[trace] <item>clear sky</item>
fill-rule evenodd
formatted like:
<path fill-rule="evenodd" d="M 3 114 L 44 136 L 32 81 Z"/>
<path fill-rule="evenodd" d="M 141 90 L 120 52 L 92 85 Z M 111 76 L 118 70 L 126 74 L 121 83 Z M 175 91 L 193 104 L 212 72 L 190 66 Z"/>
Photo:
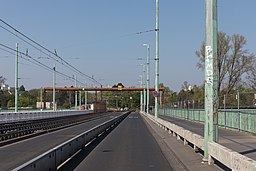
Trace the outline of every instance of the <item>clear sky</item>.
<path fill-rule="evenodd" d="M 93 77 L 101 82 L 104 86 L 116 84 L 121 81 L 125 86 L 139 86 L 139 76 L 142 72 L 141 63 L 145 63 L 146 55 L 146 47 L 142 47 L 143 43 L 149 43 L 151 47 L 151 87 L 153 87 L 155 67 L 155 32 L 149 32 L 141 34 L 134 33 L 155 29 L 155 0 L 75 0 L 71 1 L 65 0 L 43 0 L 39 1 L 31 0 L 2 0 L 0 8 L 0 18 L 34 40 L 53 51 L 55 48 L 59 56 L 60 56 L 84 73 Z M 204 0 L 160 0 L 160 81 L 175 91 L 179 91 L 184 81 L 188 81 L 192 85 L 202 85 L 204 77 L 204 73 L 196 68 L 197 58 L 194 52 L 199 49 L 204 37 Z M 218 0 L 218 6 L 219 30 L 232 34 L 237 33 L 245 36 L 247 40 L 247 49 L 254 53 L 256 50 L 256 34 L 255 30 L 256 0 Z M 52 73 L 25 60 L 21 59 L 19 64 L 20 70 L 20 85 L 24 85 L 28 89 L 37 88 L 47 86 L 52 86 Z M 0 28 L 0 43 L 15 48 L 15 44 L 19 42 L 19 49 L 24 53 L 28 47 L 31 56 L 51 67 L 56 63 L 56 69 L 70 76 L 75 74 L 55 61 L 49 59 L 42 53 L 6 31 Z M 7 84 L 14 87 L 14 72 L 15 56 L 0 49 L 0 76 L 7 78 Z M 69 86 L 74 85 L 72 81 L 57 75 L 57 86 Z M 78 79 L 82 82 L 86 80 L 78 75 Z M 144 61 L 136 60 L 144 57 Z M 91 86 L 91 82 L 87 80 L 88 85 Z M 5 26 L 2 22 L 0 26 Z"/>

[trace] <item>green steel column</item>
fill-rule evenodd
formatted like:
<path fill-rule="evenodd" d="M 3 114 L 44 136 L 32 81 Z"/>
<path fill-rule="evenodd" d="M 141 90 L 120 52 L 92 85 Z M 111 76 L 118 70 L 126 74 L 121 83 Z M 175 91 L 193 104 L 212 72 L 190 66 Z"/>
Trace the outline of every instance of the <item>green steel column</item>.
<path fill-rule="evenodd" d="M 217 0 L 205 0 L 206 9 L 205 14 L 206 15 L 205 36 L 205 115 L 204 138 L 204 159 L 202 160 L 207 161 L 208 159 L 208 142 L 214 141 L 218 141 L 218 129 L 217 125 L 218 113 L 218 72 L 217 65 L 218 67 L 217 52 L 217 33 L 218 35 L 217 26 Z"/>
<path fill-rule="evenodd" d="M 159 93 L 159 0 L 156 0 L 156 29 L 155 27 L 156 35 L 156 59 L 155 57 L 156 65 L 155 82 L 155 91 L 156 91 L 158 95 Z M 155 100 L 155 117 L 158 117 L 159 113 L 158 115 L 158 98 L 156 95 Z"/>

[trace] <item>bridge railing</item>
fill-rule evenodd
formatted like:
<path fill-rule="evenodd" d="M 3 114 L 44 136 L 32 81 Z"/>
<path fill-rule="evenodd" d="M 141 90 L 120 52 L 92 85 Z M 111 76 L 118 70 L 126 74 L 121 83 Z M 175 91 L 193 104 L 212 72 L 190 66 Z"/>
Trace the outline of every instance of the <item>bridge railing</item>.
<path fill-rule="evenodd" d="M 218 125 L 222 127 L 248 132 L 252 133 L 256 133 L 256 109 L 219 109 L 218 114 Z M 204 122 L 205 118 L 205 113 L 204 109 L 187 109 L 167 108 L 160 108 L 159 110 L 159 114 L 188 120 L 198 122 Z"/>

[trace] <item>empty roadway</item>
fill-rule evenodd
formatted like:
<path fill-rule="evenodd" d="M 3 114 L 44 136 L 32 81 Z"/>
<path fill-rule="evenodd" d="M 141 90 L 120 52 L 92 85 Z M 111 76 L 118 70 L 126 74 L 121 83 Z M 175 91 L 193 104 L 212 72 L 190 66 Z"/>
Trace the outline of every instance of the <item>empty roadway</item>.
<path fill-rule="evenodd" d="M 128 171 L 126 170 L 135 171 L 142 171 L 155 170 L 168 171 L 172 170 L 172 169 L 167 159 L 166 159 L 159 146 L 144 122 L 140 114 L 136 113 L 132 113 L 109 134 L 82 162 L 76 167 L 72 166 L 74 170 L 100 170 L 109 171 L 116 170 Z M 68 167 L 64 170 L 71 170 Z"/>
<path fill-rule="evenodd" d="M 1 160 L 0 170 L 10 170 L 20 165 L 33 158 L 54 147 L 81 133 L 94 127 L 108 120 L 121 113 L 112 113 L 111 115 L 94 120 L 78 125 L 67 128 L 57 131 L 46 134 L 36 137 L 19 142 L 9 145 L 1 147 L 0 148 L 0 162 Z"/>

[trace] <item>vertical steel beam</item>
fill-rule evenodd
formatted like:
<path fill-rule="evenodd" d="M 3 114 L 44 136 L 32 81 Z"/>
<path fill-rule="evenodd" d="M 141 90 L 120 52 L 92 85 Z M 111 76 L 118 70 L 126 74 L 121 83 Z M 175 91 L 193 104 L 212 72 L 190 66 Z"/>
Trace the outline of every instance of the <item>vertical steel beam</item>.
<path fill-rule="evenodd" d="M 155 30 L 156 34 L 156 55 L 155 62 L 156 60 L 155 73 L 156 71 L 155 76 L 155 91 L 156 91 L 158 95 L 159 93 L 159 0 L 156 0 L 156 26 Z M 155 117 L 158 117 L 158 96 L 156 96 L 155 99 Z"/>
<path fill-rule="evenodd" d="M 218 141 L 218 129 L 217 125 L 218 115 L 218 71 L 217 66 L 218 68 L 217 49 L 217 36 L 218 32 L 217 25 L 217 0 L 205 0 L 205 12 L 206 18 L 205 16 L 206 21 L 205 30 L 205 114 L 204 137 L 204 161 L 208 161 L 209 156 L 208 155 L 208 142 L 214 141 Z"/>

